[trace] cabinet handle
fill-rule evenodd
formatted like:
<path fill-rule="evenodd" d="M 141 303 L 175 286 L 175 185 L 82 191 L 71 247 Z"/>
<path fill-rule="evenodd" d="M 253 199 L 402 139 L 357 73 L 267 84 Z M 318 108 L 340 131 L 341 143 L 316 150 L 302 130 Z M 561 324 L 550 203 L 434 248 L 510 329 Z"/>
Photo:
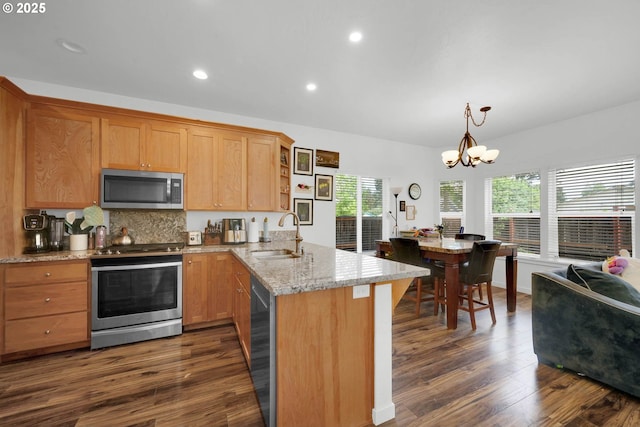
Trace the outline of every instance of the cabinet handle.
<path fill-rule="evenodd" d="M 49 335 L 50 334 L 50 330 L 45 330 L 44 334 L 45 332 L 45 335 Z"/>
<path fill-rule="evenodd" d="M 190 266 L 192 264 L 192 260 L 189 260 L 188 263 Z"/>
<path fill-rule="evenodd" d="M 143 163 L 140 164 L 141 167 L 145 167 L 145 164 Z"/>
<path fill-rule="evenodd" d="M 51 299 L 49 298 L 51 297 L 47 297 L 43 300 L 47 303 L 50 302 Z"/>
<path fill-rule="evenodd" d="M 46 272 L 44 275 L 46 276 L 44 277 L 50 277 L 51 275 L 51 273 L 50 272 Z"/>
<path fill-rule="evenodd" d="M 147 168 L 151 168 L 151 164 L 148 163 L 147 166 Z"/>

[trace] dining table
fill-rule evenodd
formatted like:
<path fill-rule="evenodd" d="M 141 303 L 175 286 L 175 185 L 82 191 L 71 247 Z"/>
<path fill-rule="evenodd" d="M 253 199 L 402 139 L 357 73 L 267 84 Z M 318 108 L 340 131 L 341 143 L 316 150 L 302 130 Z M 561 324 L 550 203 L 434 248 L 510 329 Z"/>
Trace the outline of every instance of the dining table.
<path fill-rule="evenodd" d="M 446 289 L 446 303 L 447 307 L 446 314 L 447 319 L 446 323 L 448 329 L 456 329 L 458 318 L 459 268 L 468 258 L 473 246 L 474 241 L 449 238 L 435 239 L 416 238 L 419 242 L 421 253 L 424 258 L 437 261 L 441 261 L 444 265 Z M 518 245 L 514 243 L 502 242 L 497 257 L 505 257 L 506 288 L 507 300 L 507 312 L 516 312 L 517 276 L 517 259 Z M 392 251 L 390 240 L 376 240 L 376 257 L 389 258 Z"/>

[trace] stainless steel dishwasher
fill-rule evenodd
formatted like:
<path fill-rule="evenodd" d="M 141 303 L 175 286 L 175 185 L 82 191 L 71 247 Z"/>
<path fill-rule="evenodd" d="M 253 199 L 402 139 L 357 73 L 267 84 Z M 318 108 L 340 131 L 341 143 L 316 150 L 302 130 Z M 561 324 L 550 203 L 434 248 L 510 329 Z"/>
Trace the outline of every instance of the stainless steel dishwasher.
<path fill-rule="evenodd" d="M 259 402 L 264 420 L 267 427 L 276 427 L 276 353 L 275 311 L 276 299 L 252 274 L 251 279 L 251 375 Z"/>

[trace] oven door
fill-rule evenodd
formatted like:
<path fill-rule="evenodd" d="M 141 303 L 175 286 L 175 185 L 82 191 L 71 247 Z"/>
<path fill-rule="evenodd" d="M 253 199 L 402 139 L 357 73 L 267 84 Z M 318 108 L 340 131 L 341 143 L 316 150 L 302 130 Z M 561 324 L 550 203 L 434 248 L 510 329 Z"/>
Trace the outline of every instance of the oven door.
<path fill-rule="evenodd" d="M 127 257 L 92 260 L 92 331 L 102 330 L 182 318 L 182 255 L 145 257 Z"/>

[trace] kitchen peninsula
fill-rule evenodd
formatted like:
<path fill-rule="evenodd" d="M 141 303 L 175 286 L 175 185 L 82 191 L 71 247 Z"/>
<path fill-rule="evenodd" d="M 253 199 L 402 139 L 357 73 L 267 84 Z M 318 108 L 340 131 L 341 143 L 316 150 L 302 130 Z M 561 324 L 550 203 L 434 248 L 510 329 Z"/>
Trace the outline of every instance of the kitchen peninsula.
<path fill-rule="evenodd" d="M 270 338 L 275 346 L 275 411 L 278 426 L 322 425 L 358 426 L 372 423 L 379 424 L 395 417 L 395 409 L 392 398 L 392 350 L 391 321 L 393 308 L 408 286 L 413 277 L 426 274 L 428 270 L 413 266 L 308 243 L 303 243 L 304 255 L 298 258 L 280 257 L 260 257 L 259 251 L 283 249 L 295 250 L 295 241 L 279 241 L 268 244 L 260 243 L 232 246 L 211 246 L 185 247 L 184 255 L 212 252 L 232 252 L 252 276 L 252 280 L 260 283 L 274 299 L 273 329 L 276 335 Z M 10 263 L 77 260 L 90 257 L 92 252 L 66 252 L 36 256 L 24 255 L 0 260 L 0 268 L 7 268 Z"/>

